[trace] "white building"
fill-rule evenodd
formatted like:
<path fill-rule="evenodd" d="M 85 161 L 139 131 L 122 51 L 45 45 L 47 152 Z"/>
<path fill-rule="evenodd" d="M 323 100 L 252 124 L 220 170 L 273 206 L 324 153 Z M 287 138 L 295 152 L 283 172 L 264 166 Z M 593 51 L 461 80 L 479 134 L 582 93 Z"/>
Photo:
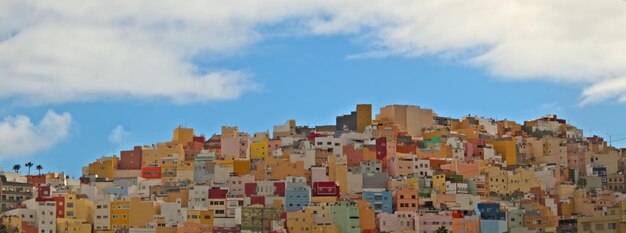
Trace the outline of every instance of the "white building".
<path fill-rule="evenodd" d="M 202 185 L 197 185 L 195 186 L 190 188 L 189 191 L 189 200 L 188 205 L 190 209 L 206 209 L 208 208 L 208 204 L 207 200 L 208 196 L 208 191 L 211 187 L 210 186 Z"/>
<path fill-rule="evenodd" d="M 54 200 L 46 201 L 38 202 L 37 211 L 38 216 L 37 225 L 39 232 L 44 233 L 56 233 L 56 204 Z"/>

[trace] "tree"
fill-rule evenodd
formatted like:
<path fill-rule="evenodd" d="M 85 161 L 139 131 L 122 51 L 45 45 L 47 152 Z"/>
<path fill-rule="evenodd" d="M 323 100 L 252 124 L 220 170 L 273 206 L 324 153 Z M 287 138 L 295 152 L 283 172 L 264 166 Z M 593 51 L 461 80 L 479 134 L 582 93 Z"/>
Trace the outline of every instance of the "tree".
<path fill-rule="evenodd" d="M 13 227 L 13 228 L 10 226 L 5 225 L 0 223 L 0 233 L 18 233 L 18 229 L 17 227 Z"/>
<path fill-rule="evenodd" d="M 20 168 L 21 170 L 21 165 L 17 164 L 16 163 L 13 167 L 13 170 L 17 173 L 19 173 Z"/>
<path fill-rule="evenodd" d="M 36 168 L 38 170 L 38 174 L 41 175 L 41 171 L 43 168 L 43 166 L 41 165 L 37 165 Z"/>
<path fill-rule="evenodd" d="M 28 168 L 28 175 L 30 175 L 30 172 L 31 168 L 34 164 L 32 162 L 28 162 L 24 165 Z"/>
<path fill-rule="evenodd" d="M 450 232 L 444 227 L 446 226 L 439 226 L 441 227 L 437 228 L 436 233 L 446 233 Z"/>

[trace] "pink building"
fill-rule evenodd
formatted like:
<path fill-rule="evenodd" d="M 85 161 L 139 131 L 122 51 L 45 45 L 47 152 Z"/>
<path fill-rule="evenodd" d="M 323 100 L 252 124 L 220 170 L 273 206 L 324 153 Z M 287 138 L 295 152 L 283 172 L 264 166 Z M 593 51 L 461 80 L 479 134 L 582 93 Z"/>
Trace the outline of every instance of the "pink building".
<path fill-rule="evenodd" d="M 422 213 L 416 214 L 414 219 L 416 232 L 435 232 L 440 226 L 444 226 L 449 232 L 452 232 L 453 226 L 453 220 L 452 216 L 450 212 L 442 212 L 438 214 Z"/>
<path fill-rule="evenodd" d="M 377 216 L 377 223 L 379 227 L 380 232 L 390 232 L 409 231 L 407 230 L 413 231 L 415 228 L 415 218 L 417 213 L 409 211 L 398 211 L 392 214 L 388 213 L 379 213 Z"/>

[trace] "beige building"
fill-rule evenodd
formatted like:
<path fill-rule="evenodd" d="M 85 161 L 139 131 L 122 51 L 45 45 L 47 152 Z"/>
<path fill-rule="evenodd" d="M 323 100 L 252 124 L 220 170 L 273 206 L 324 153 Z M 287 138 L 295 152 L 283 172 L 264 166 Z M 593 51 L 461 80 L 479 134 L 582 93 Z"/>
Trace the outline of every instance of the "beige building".
<path fill-rule="evenodd" d="M 376 115 L 376 120 L 380 121 L 384 121 L 386 120 L 396 125 L 400 131 L 406 132 L 411 136 L 417 137 L 422 136 L 422 129 L 429 129 L 434 127 L 434 117 L 437 115 L 430 109 L 423 109 L 418 106 L 404 105 L 390 105 L 380 109 L 380 114 Z"/>

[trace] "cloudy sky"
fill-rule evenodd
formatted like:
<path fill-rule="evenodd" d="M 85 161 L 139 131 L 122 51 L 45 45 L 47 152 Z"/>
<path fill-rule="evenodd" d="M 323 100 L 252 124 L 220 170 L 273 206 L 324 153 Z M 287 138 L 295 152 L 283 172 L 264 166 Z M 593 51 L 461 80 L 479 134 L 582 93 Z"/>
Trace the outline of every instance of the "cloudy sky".
<path fill-rule="evenodd" d="M 31 161 L 53 171 L 63 170 L 78 175 L 82 166 L 102 155 L 118 154 L 119 150 L 170 139 L 171 130 L 181 124 L 196 128 L 199 133 L 211 135 L 223 124 L 237 125 L 246 131 L 264 131 L 293 117 L 303 124 L 334 124 L 334 116 L 350 111 L 356 103 L 372 103 L 376 108 L 392 103 L 413 104 L 433 109 L 441 115 L 457 117 L 469 114 L 521 121 L 554 112 L 590 134 L 626 138 L 626 0 L 523 1 L 477 0 L 473 1 L 424 0 L 410 1 L 317 0 L 313 1 L 262 0 L 240 1 L 187 1 L 101 0 L 89 1 L 67 0 L 50 1 L 0 0 L 0 168 L 9 169 L 13 164 Z M 626 147 L 626 139 L 614 144 Z"/>

